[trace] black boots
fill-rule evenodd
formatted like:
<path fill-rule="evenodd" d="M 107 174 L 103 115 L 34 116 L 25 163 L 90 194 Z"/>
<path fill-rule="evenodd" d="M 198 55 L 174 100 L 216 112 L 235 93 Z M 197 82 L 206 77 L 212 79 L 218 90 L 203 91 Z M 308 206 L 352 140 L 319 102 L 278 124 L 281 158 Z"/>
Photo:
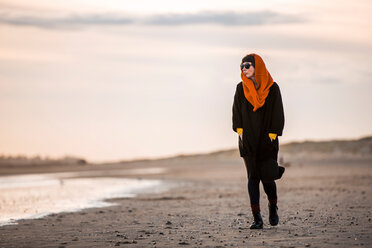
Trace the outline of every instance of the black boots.
<path fill-rule="evenodd" d="M 272 226 L 276 226 L 277 225 L 279 221 L 279 217 L 277 211 L 278 209 L 277 204 L 270 203 L 268 204 L 269 208 L 269 221 Z M 260 212 L 255 212 L 257 213 L 253 213 L 254 221 L 250 227 L 250 229 L 262 229 L 263 227 L 263 221 Z"/>
<path fill-rule="evenodd" d="M 277 225 L 279 221 L 279 217 L 277 211 L 278 209 L 277 204 L 270 204 L 269 202 L 269 221 L 272 226 L 276 226 Z M 263 221 L 260 212 L 256 212 L 258 213 L 253 213 L 254 221 L 252 225 L 251 224 L 250 229 L 262 229 L 263 227 Z"/>
<path fill-rule="evenodd" d="M 258 213 L 253 213 L 254 221 L 252 225 L 251 224 L 250 229 L 262 229 L 263 227 L 263 222 L 260 212 L 256 212 Z"/>
<path fill-rule="evenodd" d="M 279 221 L 279 217 L 277 213 L 278 208 L 277 205 L 278 204 L 273 204 L 269 203 L 269 221 L 272 226 L 276 226 L 277 225 Z"/>

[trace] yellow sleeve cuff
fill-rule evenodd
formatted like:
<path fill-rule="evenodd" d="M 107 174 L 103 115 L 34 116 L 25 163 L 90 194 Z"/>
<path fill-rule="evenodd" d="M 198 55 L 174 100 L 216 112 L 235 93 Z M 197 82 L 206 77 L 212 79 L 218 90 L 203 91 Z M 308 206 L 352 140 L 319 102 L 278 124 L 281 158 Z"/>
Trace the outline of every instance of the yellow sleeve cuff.
<path fill-rule="evenodd" d="M 273 133 L 269 133 L 269 135 L 270 139 L 275 140 L 277 136 L 277 134 Z"/>
<path fill-rule="evenodd" d="M 241 135 L 243 131 L 243 128 L 238 128 L 236 129 L 238 134 Z"/>

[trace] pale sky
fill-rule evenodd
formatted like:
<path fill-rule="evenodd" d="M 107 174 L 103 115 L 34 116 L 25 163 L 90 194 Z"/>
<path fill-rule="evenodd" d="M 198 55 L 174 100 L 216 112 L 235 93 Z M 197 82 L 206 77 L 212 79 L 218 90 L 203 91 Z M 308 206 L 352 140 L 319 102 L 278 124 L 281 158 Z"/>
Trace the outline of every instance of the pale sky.
<path fill-rule="evenodd" d="M 0 154 L 60 157 L 66 155 L 80 156 L 94 162 L 146 157 L 151 158 L 190 153 L 206 152 L 237 147 L 237 138 L 231 127 L 231 110 L 236 84 L 240 82 L 239 62 L 245 54 L 253 52 L 260 54 L 274 79 L 280 86 L 283 98 L 286 121 L 281 143 L 292 141 L 356 138 L 372 134 L 372 121 L 368 100 L 372 91 L 372 33 L 371 2 L 366 0 L 343 1 L 272 1 L 67 1 L 0 1 L 0 111 L 3 118 L 0 124 Z"/>

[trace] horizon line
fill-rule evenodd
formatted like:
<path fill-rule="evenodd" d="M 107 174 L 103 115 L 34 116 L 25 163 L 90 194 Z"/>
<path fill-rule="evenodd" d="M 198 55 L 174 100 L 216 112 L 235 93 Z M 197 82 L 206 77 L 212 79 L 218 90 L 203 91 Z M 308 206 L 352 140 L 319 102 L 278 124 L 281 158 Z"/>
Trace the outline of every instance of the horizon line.
<path fill-rule="evenodd" d="M 230 151 L 239 149 L 236 147 L 232 147 L 230 148 L 225 148 L 217 149 L 205 152 L 177 153 L 170 155 L 165 155 L 150 157 L 136 157 L 129 159 L 105 160 L 92 160 L 86 159 L 82 157 L 71 155 L 65 155 L 62 157 L 56 157 L 54 158 L 46 155 L 45 157 L 39 155 L 29 156 L 20 154 L 15 156 L 2 154 L 1 153 L 0 158 L 6 157 L 13 158 L 20 157 L 24 157 L 27 159 L 31 159 L 34 157 L 39 158 L 42 160 L 48 159 L 51 160 L 61 160 L 69 158 L 80 160 L 85 160 L 89 164 L 103 164 L 122 163 L 126 163 L 140 161 L 150 161 L 170 159 L 180 157 L 198 156 L 205 155 L 210 155 L 216 153 Z M 294 143 L 317 142 L 321 142 L 344 141 L 355 141 L 368 138 L 372 138 L 372 134 L 368 134 L 370 135 L 365 135 L 354 138 L 340 138 L 334 139 L 336 138 L 326 139 L 309 139 L 295 140 L 284 142 L 279 146 L 288 145 Z"/>

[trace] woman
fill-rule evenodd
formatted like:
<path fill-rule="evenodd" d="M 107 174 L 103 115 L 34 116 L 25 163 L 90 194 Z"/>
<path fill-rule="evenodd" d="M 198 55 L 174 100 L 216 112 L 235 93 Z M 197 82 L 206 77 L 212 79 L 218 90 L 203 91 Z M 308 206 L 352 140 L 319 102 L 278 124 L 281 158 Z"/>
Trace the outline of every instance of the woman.
<path fill-rule="evenodd" d="M 259 55 L 251 53 L 243 58 L 240 66 L 242 82 L 238 83 L 234 97 L 233 110 L 233 130 L 239 134 L 239 147 L 240 155 L 243 159 L 246 167 L 248 179 L 248 190 L 254 222 L 250 227 L 252 229 L 263 229 L 263 222 L 260 212 L 259 197 L 260 199 L 259 184 L 261 180 L 269 202 L 269 223 L 274 226 L 278 224 L 279 220 L 277 212 L 277 190 L 275 181 L 262 181 L 262 172 L 260 168 L 264 161 L 268 159 L 273 159 L 277 161 L 279 146 L 278 136 L 282 136 L 282 131 L 284 127 L 284 114 L 282 100 L 279 85 L 274 82 L 263 61 Z"/>

